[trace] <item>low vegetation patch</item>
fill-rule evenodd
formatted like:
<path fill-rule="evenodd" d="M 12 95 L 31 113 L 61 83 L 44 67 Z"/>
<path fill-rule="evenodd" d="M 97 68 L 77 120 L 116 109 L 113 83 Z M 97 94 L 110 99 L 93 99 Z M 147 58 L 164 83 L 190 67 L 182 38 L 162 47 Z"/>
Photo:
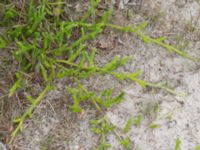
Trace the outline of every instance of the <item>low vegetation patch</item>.
<path fill-rule="evenodd" d="M 1 51 L 8 51 L 13 57 L 12 63 L 18 68 L 14 75 L 15 81 L 10 88 L 8 96 L 12 97 L 14 93 L 23 91 L 24 96 L 30 104 L 28 108 L 19 116 L 14 119 L 15 127 L 12 132 L 10 144 L 18 133 L 23 130 L 23 126 L 24 122 L 27 118 L 31 118 L 34 110 L 50 90 L 55 89 L 54 81 L 57 79 L 66 78 L 70 84 L 66 85 L 66 91 L 71 97 L 74 103 L 67 105 L 72 112 L 78 113 L 83 111 L 82 104 L 89 101 L 99 112 L 103 108 L 108 108 L 122 101 L 124 96 L 123 92 L 114 95 L 112 89 L 105 89 L 99 92 L 92 89 L 88 89 L 86 85 L 83 84 L 82 80 L 94 76 L 110 75 L 121 81 L 127 80 L 135 82 L 144 88 L 148 86 L 155 88 L 160 88 L 175 95 L 177 93 L 162 83 L 151 83 L 140 78 L 142 71 L 130 72 L 120 72 L 116 71 L 117 68 L 126 64 L 129 59 L 128 57 L 115 56 L 112 60 L 103 66 L 99 66 L 94 62 L 96 53 L 99 49 L 92 47 L 88 44 L 106 29 L 132 33 L 138 36 L 145 44 L 152 43 L 162 47 L 170 52 L 176 53 L 193 61 L 199 61 L 185 52 L 165 43 L 165 37 L 151 38 L 150 36 L 143 34 L 141 30 L 147 26 L 147 22 L 142 23 L 138 26 L 134 26 L 124 27 L 110 23 L 109 20 L 112 16 L 112 8 L 109 8 L 103 12 L 97 12 L 96 8 L 101 0 L 90 0 L 90 6 L 80 20 L 71 20 L 66 17 L 64 8 L 66 3 L 62 1 L 51 2 L 50 0 L 43 0 L 37 1 L 31 0 L 23 5 L 26 7 L 18 8 L 15 3 L 3 2 L 0 3 L 3 13 L 2 19 L 0 25 L 4 30 L 0 35 L 0 45 Z M 100 143 L 97 149 L 104 149 L 111 146 L 105 139 L 106 133 L 116 129 L 106 118 L 91 121 L 91 130 L 100 135 Z M 37 96 L 29 94 L 32 87 L 26 87 L 27 82 L 34 84 L 35 80 L 38 80 L 40 85 L 43 89 Z M 138 127 L 140 125 L 141 115 L 136 118 L 131 118 L 127 123 L 124 132 L 128 132 L 129 128 L 133 124 Z M 120 144 L 127 149 L 131 149 L 129 138 L 120 139 Z M 154 125 L 152 128 L 156 128 Z"/>

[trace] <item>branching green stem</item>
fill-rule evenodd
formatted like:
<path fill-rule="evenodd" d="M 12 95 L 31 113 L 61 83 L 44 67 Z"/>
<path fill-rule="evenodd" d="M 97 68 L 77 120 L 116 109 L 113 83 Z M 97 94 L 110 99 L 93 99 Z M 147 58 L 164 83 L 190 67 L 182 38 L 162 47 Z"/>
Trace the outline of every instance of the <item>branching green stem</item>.
<path fill-rule="evenodd" d="M 137 29 L 137 26 L 135 29 L 131 27 L 124 27 L 112 24 L 106 24 L 107 27 L 109 27 L 119 30 L 126 32 L 130 32 L 135 34 L 143 41 L 148 43 L 149 42 L 155 43 L 156 44 L 166 49 L 171 52 L 173 51 L 177 53 L 177 54 L 189 59 L 195 61 L 199 61 L 199 59 L 197 58 L 195 58 L 192 56 L 183 51 L 176 48 L 168 44 L 167 44 L 160 40 L 152 38 L 151 37 L 144 34 Z"/>
<path fill-rule="evenodd" d="M 11 136 L 12 136 L 10 143 L 11 143 L 18 132 L 22 130 L 24 121 L 25 121 L 25 119 L 29 117 L 30 119 L 32 115 L 32 113 L 33 111 L 45 96 L 47 92 L 51 89 L 51 86 L 49 85 L 48 84 L 35 100 L 32 100 L 31 106 L 26 110 L 20 118 L 14 120 L 16 121 L 13 122 L 17 123 L 17 126 L 14 131 L 13 131 Z"/>

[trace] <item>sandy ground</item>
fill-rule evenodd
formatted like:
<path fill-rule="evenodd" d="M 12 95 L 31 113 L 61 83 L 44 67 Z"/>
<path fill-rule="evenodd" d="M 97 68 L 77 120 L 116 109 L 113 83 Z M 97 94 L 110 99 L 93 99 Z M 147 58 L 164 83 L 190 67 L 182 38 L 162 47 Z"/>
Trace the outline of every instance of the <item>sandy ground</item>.
<path fill-rule="evenodd" d="M 106 86 L 121 89 L 126 93 L 125 100 L 120 104 L 109 109 L 106 113 L 111 122 L 122 130 L 128 119 L 141 114 L 142 118 L 140 127 L 132 126 L 127 135 L 133 143 L 133 150 L 172 150 L 175 146 L 175 142 L 178 137 L 181 141 L 181 150 L 193 150 L 200 142 L 200 65 L 184 58 L 168 52 L 164 49 L 156 45 L 148 44 L 146 45 L 132 34 L 116 33 L 114 31 L 107 33 L 109 36 L 103 35 L 96 40 L 107 44 L 106 50 L 101 50 L 95 60 L 99 63 L 104 63 L 109 60 L 117 54 L 126 55 L 130 56 L 131 61 L 124 67 L 119 70 L 132 71 L 139 69 L 143 70 L 142 78 L 151 82 L 166 82 L 168 86 L 174 89 L 178 92 L 186 93 L 187 95 L 183 97 L 170 94 L 162 90 L 152 89 L 143 90 L 142 88 L 132 82 L 121 83 L 108 76 L 92 79 L 88 82 L 93 82 L 97 89 Z M 64 89 L 66 83 L 63 81 L 56 81 L 58 89 L 49 93 L 44 101 L 36 109 L 32 120 L 27 120 L 24 131 L 16 138 L 13 149 L 24 150 L 38 150 L 42 149 L 62 150 L 67 149 L 79 150 L 92 149 L 97 141 L 97 138 L 90 130 L 89 120 L 97 115 L 92 108 L 87 108 L 84 114 L 72 114 L 67 110 L 66 97 Z M 179 47 L 193 55 L 200 58 L 199 25 L 200 6 L 194 1 L 190 0 L 186 1 L 182 0 L 170 0 L 166 1 L 160 0 L 153 0 L 143 1 L 140 9 L 138 9 L 140 2 L 124 0 L 119 3 L 119 9 L 115 11 L 114 19 L 114 23 L 122 25 L 128 25 L 137 23 L 147 20 L 149 25 L 143 32 L 153 37 L 164 36 L 169 37 L 166 42 Z M 114 135 L 109 135 L 108 140 L 114 146 L 110 149 L 117 150 L 123 149 L 118 145 L 118 142 Z M 150 128 L 151 123 L 159 125 L 154 129 Z M 127 12 L 131 13 L 127 18 Z M 160 111 L 157 111 L 158 106 Z"/>

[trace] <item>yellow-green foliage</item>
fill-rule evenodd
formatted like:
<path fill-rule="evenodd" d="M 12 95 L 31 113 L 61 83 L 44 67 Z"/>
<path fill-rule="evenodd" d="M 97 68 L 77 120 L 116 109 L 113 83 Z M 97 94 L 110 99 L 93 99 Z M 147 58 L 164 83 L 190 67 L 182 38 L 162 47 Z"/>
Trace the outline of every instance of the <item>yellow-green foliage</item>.
<path fill-rule="evenodd" d="M 139 71 L 131 73 L 123 72 L 115 72 L 117 68 L 126 64 L 128 60 L 128 57 L 115 56 L 112 60 L 102 67 L 97 66 L 94 62 L 95 56 L 97 49 L 95 48 L 90 52 L 87 45 L 88 41 L 92 40 L 106 28 L 118 29 L 124 32 L 129 32 L 135 34 L 145 43 L 153 43 L 163 47 L 171 52 L 174 52 L 189 59 L 196 60 L 195 58 L 184 52 L 164 42 L 165 37 L 158 38 L 154 39 L 142 33 L 141 30 L 148 24 L 145 22 L 134 28 L 130 27 L 122 27 L 117 25 L 109 24 L 108 21 L 113 9 L 109 9 L 100 15 L 102 16 L 91 21 L 90 17 L 97 11 L 96 8 L 100 0 L 90 0 L 91 5 L 81 20 L 72 21 L 62 19 L 61 15 L 63 11 L 61 5 L 66 4 L 61 1 L 53 3 L 47 0 L 41 0 L 37 5 L 31 0 L 26 8 L 23 10 L 25 15 L 21 18 L 23 20 L 23 24 L 16 22 L 20 14 L 13 4 L 0 3 L 4 8 L 4 17 L 0 24 L 5 27 L 6 31 L 5 34 L 0 35 L 0 48 L 6 48 L 11 43 L 17 46 L 12 52 L 13 56 L 18 66 L 18 70 L 16 73 L 16 81 L 10 89 L 9 96 L 11 96 L 20 89 L 23 89 L 23 84 L 24 80 L 23 73 L 29 74 L 30 72 L 34 72 L 42 78 L 45 85 L 44 89 L 37 98 L 27 97 L 27 99 L 30 103 L 30 107 L 20 116 L 14 120 L 16 127 L 12 134 L 12 138 L 14 138 L 18 132 L 22 130 L 23 123 L 27 117 L 31 117 L 34 109 L 41 101 L 49 90 L 55 79 L 67 77 L 72 79 L 77 82 L 77 87 L 73 87 L 67 86 L 66 91 L 72 96 L 73 104 L 68 107 L 74 112 L 79 112 L 82 110 L 81 105 L 82 102 L 87 101 L 91 102 L 99 111 L 102 107 L 107 108 L 123 100 L 123 92 L 119 93 L 117 96 L 113 97 L 112 90 L 106 89 L 99 93 L 95 91 L 90 91 L 81 83 L 81 79 L 86 79 L 94 75 L 103 75 L 107 74 L 115 77 L 119 80 L 130 80 L 137 83 L 143 87 L 150 86 L 157 88 L 161 88 L 171 93 L 175 92 L 160 83 L 153 84 L 138 78 L 143 72 Z M 79 31 L 79 38 L 75 39 L 72 37 L 75 29 Z M 120 143 L 127 147 L 128 140 L 126 139 Z"/>

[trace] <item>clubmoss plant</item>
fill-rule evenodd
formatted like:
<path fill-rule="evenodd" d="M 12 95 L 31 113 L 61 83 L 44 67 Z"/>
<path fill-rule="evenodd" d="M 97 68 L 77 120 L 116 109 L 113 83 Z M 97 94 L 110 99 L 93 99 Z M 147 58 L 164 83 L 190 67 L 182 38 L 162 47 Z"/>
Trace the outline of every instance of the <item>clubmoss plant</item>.
<path fill-rule="evenodd" d="M 91 120 L 91 130 L 96 134 L 100 136 L 99 139 L 99 145 L 94 149 L 97 150 L 102 150 L 107 149 L 113 146 L 111 144 L 107 142 L 107 136 L 112 133 L 115 135 L 119 142 L 119 144 L 123 146 L 125 150 L 130 150 L 131 148 L 132 143 L 128 137 L 125 138 L 118 132 L 118 128 L 115 126 L 105 117 L 105 116 L 100 119 L 95 120 Z"/>
<path fill-rule="evenodd" d="M 139 127 L 141 125 L 142 115 L 140 113 L 138 116 L 134 118 L 133 123 L 136 127 Z"/>
<path fill-rule="evenodd" d="M 150 126 L 151 129 L 153 130 L 159 127 L 158 124 L 154 123 L 153 122 Z"/>
<path fill-rule="evenodd" d="M 125 32 L 129 32 L 138 36 L 145 44 L 150 43 L 156 44 L 170 51 L 195 61 L 198 60 L 185 52 L 165 43 L 165 37 L 153 38 L 142 33 L 141 30 L 147 26 L 147 22 L 143 23 L 136 27 L 123 27 L 118 25 L 110 24 L 108 20 L 112 12 L 112 8 L 99 15 L 102 17 L 96 17 L 91 20 L 91 16 L 94 15 L 97 10 L 96 8 L 100 0 L 90 0 L 90 5 L 87 11 L 81 20 L 74 21 L 63 19 L 63 12 L 62 7 L 66 4 L 62 1 L 54 2 L 47 0 L 40 0 L 37 4 L 32 0 L 30 0 L 27 7 L 22 10 L 22 16 L 18 15 L 17 10 L 14 5 L 2 2 L 0 3 L 4 8 L 4 14 L 3 21 L 1 21 L 0 25 L 6 28 L 6 31 L 0 35 L 0 47 L 5 49 L 12 44 L 16 46 L 12 51 L 13 57 L 18 69 L 15 76 L 16 80 L 9 92 L 9 96 L 11 96 L 20 89 L 24 89 L 23 84 L 26 80 L 22 73 L 33 74 L 40 77 L 42 82 L 41 86 L 45 89 L 39 94 L 37 98 L 32 98 L 30 95 L 25 98 L 30 102 L 30 106 L 25 110 L 23 114 L 15 119 L 14 122 L 16 126 L 12 133 L 11 143 L 19 131 L 22 131 L 25 119 L 31 117 L 34 110 L 44 97 L 48 91 L 52 89 L 51 86 L 55 79 L 66 78 L 72 78 L 75 86 L 66 86 L 66 91 L 72 96 L 73 104 L 69 105 L 70 110 L 74 112 L 79 112 L 82 110 L 81 105 L 84 101 L 90 101 L 99 111 L 102 107 L 107 108 L 123 100 L 124 93 L 122 92 L 115 97 L 111 89 L 106 89 L 98 93 L 95 91 L 90 91 L 81 83 L 82 79 L 87 79 L 92 76 L 109 74 L 108 75 L 113 76 L 117 79 L 122 81 L 127 80 L 134 81 L 144 88 L 148 86 L 163 89 L 170 93 L 175 94 L 177 93 L 161 83 L 150 83 L 139 78 L 142 72 L 138 71 L 132 73 L 126 72 L 117 72 L 116 69 L 121 66 L 125 65 L 129 59 L 125 57 L 116 56 L 109 62 L 102 67 L 100 67 L 94 63 L 95 55 L 97 50 L 94 46 L 91 51 L 87 43 L 92 40 L 106 28 L 116 29 Z M 111 131 L 113 127 L 102 122 L 102 121 L 93 121 L 93 125 L 101 124 L 101 131 L 97 128 L 92 129 L 97 133 L 101 133 L 101 138 L 100 149 L 111 146 L 104 141 L 104 131 Z M 129 142 L 127 139 L 122 139 L 121 144 L 128 148 Z M 78 38 L 73 34 L 76 29 L 78 32 Z M 19 19 L 22 23 L 15 21 Z"/>
<path fill-rule="evenodd" d="M 142 115 L 141 114 L 135 117 L 130 117 L 127 121 L 125 126 L 123 130 L 125 134 L 126 133 L 130 130 L 130 129 L 132 125 L 136 125 L 134 126 L 139 127 L 141 123 Z"/>
<path fill-rule="evenodd" d="M 174 150 L 180 150 L 181 140 L 178 138 L 177 137 L 175 146 Z"/>
<path fill-rule="evenodd" d="M 133 118 L 131 116 L 126 123 L 126 124 L 123 130 L 125 134 L 126 133 L 130 130 L 130 129 L 133 123 Z"/>
<path fill-rule="evenodd" d="M 32 114 L 34 109 L 41 101 L 45 96 L 48 91 L 52 90 L 52 87 L 49 85 L 47 85 L 44 90 L 40 93 L 40 95 L 36 98 L 35 99 L 30 96 L 27 96 L 27 101 L 28 99 L 31 105 L 23 114 L 23 115 L 18 118 L 17 118 L 13 120 L 15 124 L 16 122 L 17 124 L 17 126 L 12 133 L 12 138 L 10 142 L 12 142 L 13 139 L 20 130 L 21 132 L 23 128 L 23 124 L 25 120 L 25 119 L 30 118 L 32 118 Z"/>
<path fill-rule="evenodd" d="M 195 150 L 200 150 L 200 145 L 199 145 L 195 147 Z"/>

